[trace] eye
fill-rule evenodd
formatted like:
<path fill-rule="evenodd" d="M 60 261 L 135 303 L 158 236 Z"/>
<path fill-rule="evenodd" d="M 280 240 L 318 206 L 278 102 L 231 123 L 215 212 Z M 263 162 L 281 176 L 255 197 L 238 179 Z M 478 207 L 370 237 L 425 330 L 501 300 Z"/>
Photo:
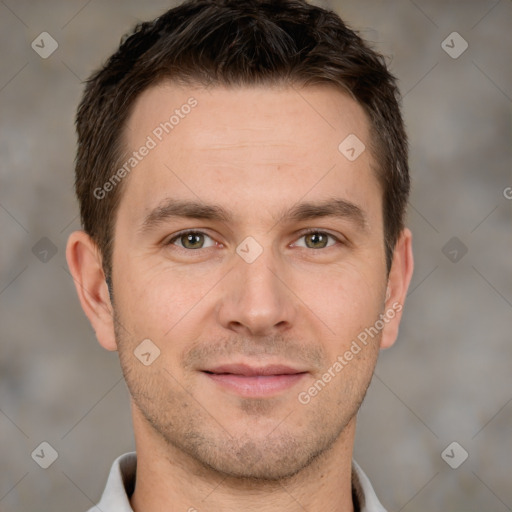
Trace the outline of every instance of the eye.
<path fill-rule="evenodd" d="M 174 245 L 187 250 L 194 250 L 203 249 L 215 246 L 217 243 L 210 236 L 203 232 L 195 230 L 189 230 L 176 233 L 167 243 L 167 245 Z M 296 242 L 292 245 L 312 249 L 324 249 L 336 245 L 336 243 L 341 243 L 339 239 L 332 234 L 322 231 L 312 229 L 302 234 L 298 240 L 304 240 L 303 244 Z"/>
<path fill-rule="evenodd" d="M 215 242 L 205 233 L 199 231 L 187 230 L 189 231 L 184 231 L 177 234 L 168 241 L 167 245 L 176 245 L 184 249 L 188 249 L 192 250 L 201 249 L 214 246 Z M 209 239 L 210 243 L 207 245 L 205 245 L 205 239 Z"/>
<path fill-rule="evenodd" d="M 336 244 L 336 242 L 340 242 L 335 236 L 325 232 L 316 230 L 311 230 L 303 234 L 298 240 L 304 239 L 304 245 L 299 245 L 299 246 L 311 249 L 323 249 L 332 246 Z M 294 245 L 298 245 L 296 242 Z"/>

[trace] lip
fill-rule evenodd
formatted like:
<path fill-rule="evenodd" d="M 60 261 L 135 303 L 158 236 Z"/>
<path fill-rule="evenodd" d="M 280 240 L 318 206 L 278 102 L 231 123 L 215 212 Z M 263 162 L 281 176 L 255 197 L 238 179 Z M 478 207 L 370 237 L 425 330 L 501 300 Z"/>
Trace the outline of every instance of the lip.
<path fill-rule="evenodd" d="M 225 364 L 207 370 L 203 370 L 204 375 L 222 388 L 244 397 L 260 398 L 274 396 L 291 388 L 306 376 L 308 372 L 290 367 L 286 365 L 270 365 L 259 367 L 252 366 L 244 364 Z"/>
<path fill-rule="evenodd" d="M 298 369 L 282 364 L 275 364 L 258 367 L 242 363 L 237 364 L 225 364 L 203 370 L 214 374 L 230 374 L 244 376 L 248 377 L 253 376 L 291 375 L 305 372 L 305 370 Z"/>

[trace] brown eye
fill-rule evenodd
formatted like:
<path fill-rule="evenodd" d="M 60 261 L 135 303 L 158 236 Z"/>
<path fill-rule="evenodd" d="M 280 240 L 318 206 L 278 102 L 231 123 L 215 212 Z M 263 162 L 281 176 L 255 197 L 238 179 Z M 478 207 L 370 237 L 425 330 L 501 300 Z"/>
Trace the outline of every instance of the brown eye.
<path fill-rule="evenodd" d="M 181 248 L 193 250 L 213 246 L 214 244 L 213 240 L 209 236 L 204 233 L 197 231 L 190 231 L 186 232 L 183 232 L 177 235 L 168 241 L 169 245 L 176 245 Z M 207 239 L 212 240 L 208 245 Z"/>
<path fill-rule="evenodd" d="M 308 233 L 308 234 L 304 235 L 305 242 L 307 247 L 313 249 L 318 249 L 325 248 L 327 245 L 329 237 L 326 233 L 318 232 Z"/>
<path fill-rule="evenodd" d="M 340 249 L 345 246 L 347 246 L 347 242 L 344 236 L 335 234 L 319 229 L 309 228 L 302 232 L 299 237 L 292 245 L 294 247 L 300 247 L 306 249 L 325 249 L 336 248 Z"/>
<path fill-rule="evenodd" d="M 180 240 L 184 248 L 191 249 L 196 249 L 201 248 L 204 242 L 204 237 L 199 233 L 189 233 L 181 236 Z"/>

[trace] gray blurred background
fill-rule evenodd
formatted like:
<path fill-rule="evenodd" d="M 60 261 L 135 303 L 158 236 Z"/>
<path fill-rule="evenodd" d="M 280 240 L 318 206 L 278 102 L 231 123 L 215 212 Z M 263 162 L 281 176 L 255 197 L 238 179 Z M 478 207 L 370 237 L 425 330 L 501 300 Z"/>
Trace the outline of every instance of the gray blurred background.
<path fill-rule="evenodd" d="M 512 511 L 512 177 L 511 172 L 512 4 L 510 0 L 439 1 L 334 1 L 317 3 L 332 8 L 390 58 L 390 67 L 400 80 L 405 118 L 410 137 L 413 187 L 407 225 L 413 230 L 416 268 L 396 346 L 383 352 L 359 419 L 355 458 L 367 473 L 388 511 Z M 116 355 L 101 349 L 79 305 L 64 257 L 67 235 L 80 227 L 73 190 L 74 114 L 86 77 L 115 50 L 123 33 L 139 21 L 155 17 L 175 3 L 166 1 L 42 1 L 0 0 L 1 77 L 0 82 L 1 177 L 0 198 L 0 301 L 1 321 L 0 368 L 0 511 L 85 510 L 100 498 L 113 458 L 134 448 L 128 398 Z M 48 442 L 59 456 L 47 470 L 38 466 L 41 442 Z M 44 60 L 39 54 L 52 50 L 52 41 L 41 33 L 47 31 L 59 47 Z"/>

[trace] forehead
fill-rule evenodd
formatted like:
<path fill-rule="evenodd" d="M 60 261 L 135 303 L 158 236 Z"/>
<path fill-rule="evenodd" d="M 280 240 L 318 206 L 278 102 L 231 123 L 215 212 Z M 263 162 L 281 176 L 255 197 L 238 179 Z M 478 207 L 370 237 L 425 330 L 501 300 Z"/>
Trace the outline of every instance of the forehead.
<path fill-rule="evenodd" d="M 163 82 L 142 92 L 136 101 L 126 127 L 125 137 L 128 147 L 137 145 L 137 135 L 155 133 L 158 139 L 160 124 L 170 123 L 172 127 L 169 133 L 162 127 L 165 135 L 172 133 L 173 137 L 199 146 L 205 143 L 212 148 L 216 142 L 223 146 L 231 142 L 240 143 L 245 141 L 251 144 L 272 140 L 277 134 L 283 141 L 287 136 L 290 142 L 297 141 L 297 146 L 303 141 L 314 143 L 324 139 L 326 146 L 332 140 L 336 149 L 336 141 L 348 130 L 355 132 L 362 138 L 366 138 L 368 127 L 367 118 L 361 106 L 346 93 L 330 85 L 304 87 L 292 86 L 242 86 L 229 88 L 220 86 L 207 88 L 201 87 L 182 87 L 170 82 Z M 194 124 L 194 131 L 186 130 L 185 124 Z M 182 123 L 189 116 L 193 121 Z M 301 122 L 299 127 L 296 123 L 299 117 Z M 235 140 L 228 140 L 231 135 Z"/>
<path fill-rule="evenodd" d="M 213 198 L 228 201 L 232 205 L 266 204 L 269 208 L 281 208 L 286 201 L 295 203 L 304 193 L 325 195 L 335 187 L 349 196 L 366 187 L 378 192 L 378 183 L 371 170 L 372 162 L 369 151 L 365 151 L 354 161 L 350 161 L 339 149 L 340 143 L 353 136 L 369 147 L 369 125 L 362 107 L 345 93 L 330 86 L 299 87 L 239 87 L 187 88 L 170 83 L 163 83 L 145 90 L 136 101 L 123 136 L 128 157 L 139 148 L 150 147 L 129 174 L 121 202 L 129 201 L 132 206 L 126 213 L 130 215 L 142 214 L 170 195 L 207 200 Z M 365 202 L 364 194 L 360 194 L 359 200 Z"/>

